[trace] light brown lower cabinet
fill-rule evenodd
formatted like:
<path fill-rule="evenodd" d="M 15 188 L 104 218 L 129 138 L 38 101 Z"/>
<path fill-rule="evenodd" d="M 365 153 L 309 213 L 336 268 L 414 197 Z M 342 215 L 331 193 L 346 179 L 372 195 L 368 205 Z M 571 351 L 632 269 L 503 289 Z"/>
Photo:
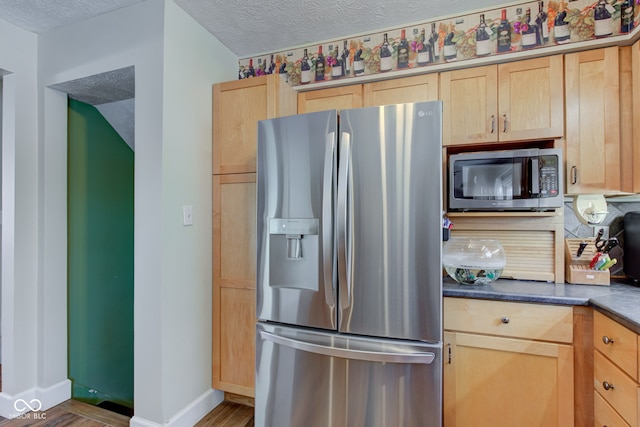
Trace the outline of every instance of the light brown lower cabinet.
<path fill-rule="evenodd" d="M 572 343 L 573 319 L 572 307 L 543 305 L 458 298 L 445 298 L 444 309 L 444 427 L 549 426 L 574 426 L 574 356 Z"/>
<path fill-rule="evenodd" d="M 639 379 L 640 361 L 638 347 L 640 339 L 639 335 L 597 311 L 594 316 L 594 410 L 595 426 L 626 426 L 637 427 L 640 422 L 640 390 Z"/>
<path fill-rule="evenodd" d="M 255 355 L 255 329 L 256 315 L 255 311 L 256 243 L 256 173 L 243 174 L 213 175 L 213 375 L 213 388 L 250 397 L 254 397 Z"/>
<path fill-rule="evenodd" d="M 600 395 L 596 393 L 594 397 L 594 412 L 595 416 L 594 421 L 594 426 L 607 427 L 631 427 Z"/>

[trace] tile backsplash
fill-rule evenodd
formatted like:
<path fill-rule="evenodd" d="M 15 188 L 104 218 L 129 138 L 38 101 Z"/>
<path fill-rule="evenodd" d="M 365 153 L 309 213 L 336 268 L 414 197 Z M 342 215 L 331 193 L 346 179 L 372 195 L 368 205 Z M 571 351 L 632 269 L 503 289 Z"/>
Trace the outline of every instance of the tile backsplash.
<path fill-rule="evenodd" d="M 612 202 L 608 201 L 607 206 L 608 213 L 604 221 L 600 225 L 609 227 L 609 236 L 618 238 L 621 244 L 620 246 L 613 249 L 610 253 L 611 256 L 618 259 L 617 263 L 611 270 L 612 276 L 624 276 L 623 269 L 623 254 L 624 236 L 623 217 L 627 212 L 636 211 L 640 211 L 640 202 Z M 593 236 L 593 227 L 581 223 L 574 213 L 572 200 L 566 198 L 564 208 L 564 232 L 565 238 L 587 238 Z"/>

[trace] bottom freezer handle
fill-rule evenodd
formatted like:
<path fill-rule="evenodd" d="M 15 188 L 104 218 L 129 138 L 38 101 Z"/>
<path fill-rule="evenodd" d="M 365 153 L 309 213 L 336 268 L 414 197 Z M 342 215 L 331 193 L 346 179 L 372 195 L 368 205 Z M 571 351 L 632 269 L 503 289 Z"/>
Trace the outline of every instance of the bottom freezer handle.
<path fill-rule="evenodd" d="M 431 352 L 426 352 L 404 353 L 371 351 L 334 347 L 330 347 L 285 337 L 261 330 L 260 335 L 263 339 L 298 350 L 334 357 L 356 360 L 390 363 L 413 364 L 431 364 L 435 358 L 435 353 Z"/>

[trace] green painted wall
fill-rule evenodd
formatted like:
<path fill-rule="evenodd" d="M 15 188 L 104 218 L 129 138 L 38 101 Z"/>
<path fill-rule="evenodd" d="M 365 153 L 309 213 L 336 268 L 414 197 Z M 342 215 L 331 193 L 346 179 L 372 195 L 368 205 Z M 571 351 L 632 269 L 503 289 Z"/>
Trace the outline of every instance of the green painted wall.
<path fill-rule="evenodd" d="M 73 382 L 72 397 L 96 404 L 108 401 L 129 407 L 133 407 L 133 289 L 134 225 L 134 153 L 98 111 L 92 106 L 70 99 L 68 115 L 68 279 L 69 377 Z"/>

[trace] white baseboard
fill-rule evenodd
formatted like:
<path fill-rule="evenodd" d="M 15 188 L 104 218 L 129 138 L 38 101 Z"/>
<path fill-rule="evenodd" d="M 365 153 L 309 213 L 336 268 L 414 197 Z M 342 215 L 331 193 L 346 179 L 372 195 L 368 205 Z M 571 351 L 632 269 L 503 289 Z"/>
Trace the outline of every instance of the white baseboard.
<path fill-rule="evenodd" d="M 134 416 L 130 421 L 129 427 L 190 427 L 200 420 L 214 408 L 222 402 L 224 396 L 221 392 L 211 389 L 204 393 L 167 421 L 162 424 L 150 421 L 140 417 Z"/>
<path fill-rule="evenodd" d="M 11 420 L 22 413 L 15 409 L 14 404 L 20 399 L 28 403 L 32 402 L 33 399 L 35 399 L 35 389 L 31 389 L 24 392 L 20 393 L 16 395 L 10 395 L 4 392 L 0 393 L 0 416 Z M 18 406 L 21 408 L 22 405 Z"/>
<path fill-rule="evenodd" d="M 71 398 L 71 381 L 67 379 L 45 389 L 39 388 L 34 388 L 15 395 L 10 395 L 4 392 L 0 393 L 0 416 L 10 419 L 22 416 L 32 408 L 35 409 L 32 416 L 36 419 L 38 415 L 46 416 L 45 411 L 50 408 L 59 404 Z"/>
<path fill-rule="evenodd" d="M 162 427 L 162 424 L 149 421 L 143 418 L 136 416 L 135 416 L 130 419 L 129 427 Z"/>
<path fill-rule="evenodd" d="M 67 379 L 45 389 L 37 388 L 36 391 L 36 397 L 42 403 L 42 407 L 41 411 L 51 408 L 67 400 L 71 399 L 72 384 L 70 380 Z"/>

